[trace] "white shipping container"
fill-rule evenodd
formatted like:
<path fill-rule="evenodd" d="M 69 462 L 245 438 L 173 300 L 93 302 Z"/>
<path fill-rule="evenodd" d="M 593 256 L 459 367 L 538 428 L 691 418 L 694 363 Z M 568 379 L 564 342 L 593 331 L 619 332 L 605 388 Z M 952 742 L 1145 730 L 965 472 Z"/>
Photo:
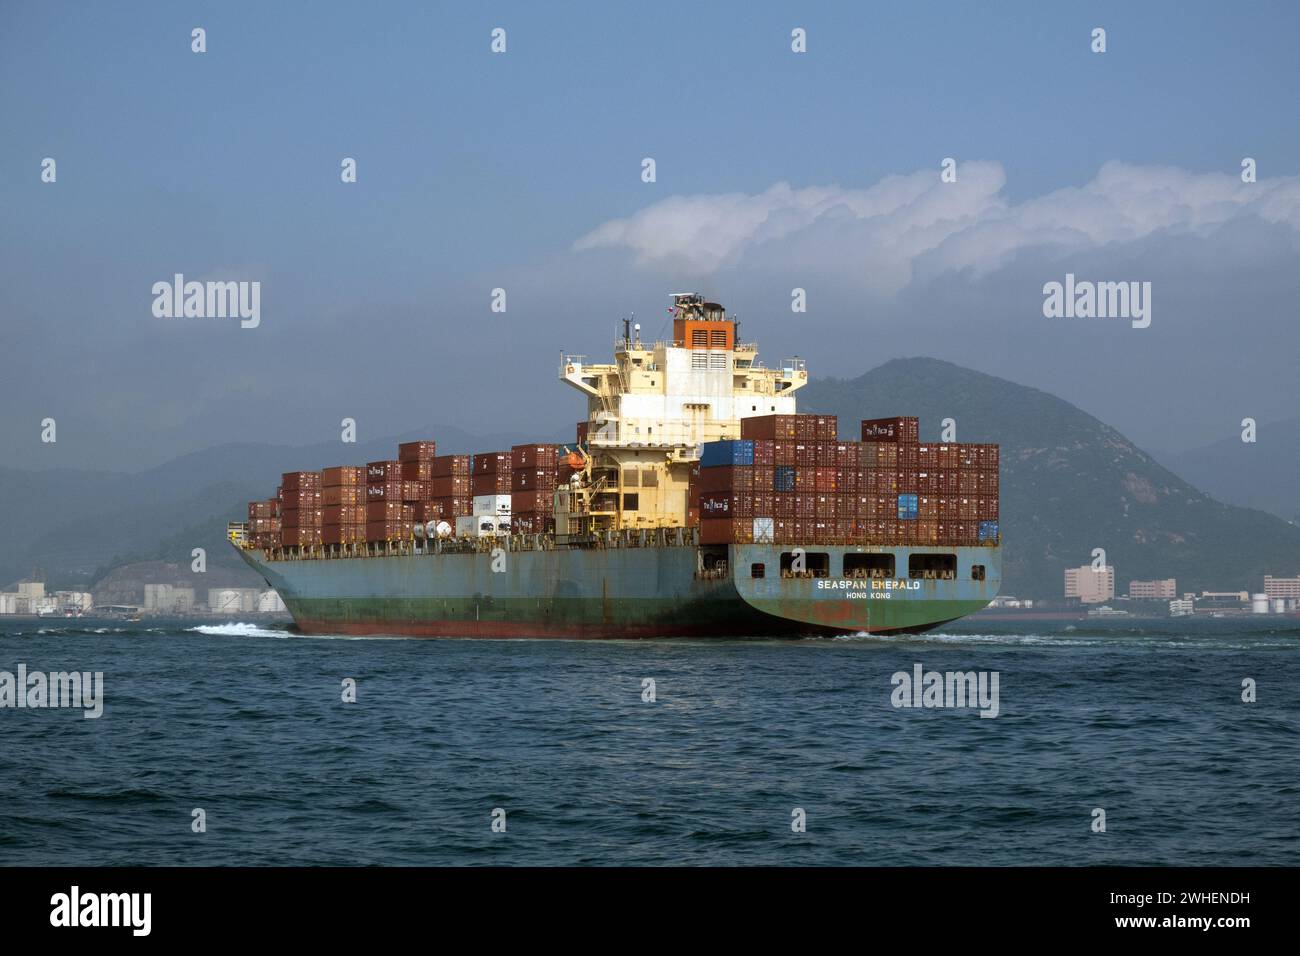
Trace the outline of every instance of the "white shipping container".
<path fill-rule="evenodd" d="M 753 519 L 753 539 L 755 543 L 771 543 L 774 539 L 774 519 L 770 517 L 759 517 Z"/>
<path fill-rule="evenodd" d="M 469 516 L 458 516 L 456 520 L 456 537 L 475 537 L 496 535 L 497 531 L 497 517 L 492 515 L 473 515 Z"/>
<path fill-rule="evenodd" d="M 472 500 L 473 515 L 511 515 L 511 495 L 496 495 L 475 495 Z"/>

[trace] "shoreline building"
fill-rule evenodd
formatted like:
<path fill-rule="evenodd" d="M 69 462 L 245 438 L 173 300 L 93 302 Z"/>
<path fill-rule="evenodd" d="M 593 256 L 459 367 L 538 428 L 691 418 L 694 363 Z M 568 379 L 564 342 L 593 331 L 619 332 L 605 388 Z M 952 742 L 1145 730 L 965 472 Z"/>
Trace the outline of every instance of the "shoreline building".
<path fill-rule="evenodd" d="M 1095 569 L 1090 564 L 1075 568 L 1067 568 L 1064 572 L 1064 593 L 1066 598 L 1078 598 L 1083 604 L 1098 604 L 1114 599 L 1115 595 L 1114 587 L 1115 575 L 1114 567 L 1108 565 L 1100 569 Z"/>
<path fill-rule="evenodd" d="M 1129 598 L 1133 600 L 1173 600 L 1178 597 L 1175 578 L 1139 581 L 1135 580 L 1129 582 L 1128 591 Z"/>

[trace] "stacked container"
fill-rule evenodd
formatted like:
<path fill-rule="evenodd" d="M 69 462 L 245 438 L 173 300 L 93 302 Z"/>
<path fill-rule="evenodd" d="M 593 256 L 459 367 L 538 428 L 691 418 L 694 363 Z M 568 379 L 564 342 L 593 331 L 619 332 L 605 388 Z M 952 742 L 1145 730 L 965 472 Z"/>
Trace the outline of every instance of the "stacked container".
<path fill-rule="evenodd" d="M 554 523 L 554 495 L 558 482 L 559 450 L 557 445 L 535 443 L 513 446 L 511 453 L 512 472 L 511 491 L 511 524 L 515 533 L 532 534 L 552 531 Z"/>
<path fill-rule="evenodd" d="M 279 495 L 281 523 L 281 542 L 285 547 L 309 547 L 321 544 L 323 516 L 322 505 L 322 475 L 318 472 L 292 472 L 283 474 Z"/>
<path fill-rule="evenodd" d="M 918 419 L 903 417 L 863 421 L 861 442 L 837 441 L 837 422 L 833 416 L 773 415 L 742 419 L 742 439 L 704 444 L 699 477 L 691 486 L 691 500 L 698 505 L 702 544 L 763 542 L 797 544 L 974 545 L 998 540 L 998 449 L 996 445 L 956 444 L 920 445 Z"/>
<path fill-rule="evenodd" d="M 323 510 L 322 543 L 328 545 L 360 543 L 366 540 L 366 468 L 359 466 L 339 466 L 325 469 L 322 473 L 322 492 Z"/>
<path fill-rule="evenodd" d="M 250 541 L 255 547 L 272 549 L 281 546 L 281 529 L 278 498 L 268 500 L 248 502 L 248 532 Z"/>
<path fill-rule="evenodd" d="M 403 498 L 405 484 L 402 479 L 403 462 L 399 459 L 370 462 L 366 467 L 366 541 L 374 542 L 405 540 L 413 536 L 414 506 L 405 502 Z M 427 444 L 418 442 L 399 446 L 400 449 Z"/>

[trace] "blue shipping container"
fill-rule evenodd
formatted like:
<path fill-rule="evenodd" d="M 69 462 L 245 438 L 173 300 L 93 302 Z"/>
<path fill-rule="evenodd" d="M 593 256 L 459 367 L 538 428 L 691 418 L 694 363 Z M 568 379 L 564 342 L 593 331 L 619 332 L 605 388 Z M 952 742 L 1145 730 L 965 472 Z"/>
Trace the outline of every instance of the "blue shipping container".
<path fill-rule="evenodd" d="M 792 492 L 796 490 L 796 466 L 780 465 L 775 467 L 774 475 L 773 490 L 779 492 Z"/>
<path fill-rule="evenodd" d="M 982 541 L 991 540 L 995 541 L 999 539 L 999 526 L 997 521 L 991 521 L 988 520 L 979 522 L 978 535 L 978 540 Z"/>
<path fill-rule="evenodd" d="M 749 466 L 753 466 L 753 440 L 738 439 L 704 443 L 701 457 L 701 467 Z"/>
<path fill-rule="evenodd" d="M 898 520 L 916 520 L 918 517 L 918 494 L 900 494 L 898 497 Z"/>

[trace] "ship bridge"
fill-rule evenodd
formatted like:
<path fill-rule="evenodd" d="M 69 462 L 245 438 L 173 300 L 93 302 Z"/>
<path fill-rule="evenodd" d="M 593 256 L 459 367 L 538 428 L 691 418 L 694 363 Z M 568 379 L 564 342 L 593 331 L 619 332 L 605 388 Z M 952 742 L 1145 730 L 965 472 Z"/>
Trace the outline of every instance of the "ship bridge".
<path fill-rule="evenodd" d="M 693 459 L 695 447 L 704 442 L 740 437 L 740 419 L 751 416 L 795 413 L 795 391 L 809 381 L 802 359 L 789 359 L 770 369 L 759 362 L 757 344 L 737 341 L 738 323 L 728 317 L 724 307 L 695 293 L 674 293 L 672 339 L 644 343 L 638 326 L 625 319 L 623 334 L 615 343 L 613 364 L 589 364 L 583 356 L 563 356 L 559 377 L 588 396 L 588 440 L 593 447 L 654 447 L 680 449 L 682 458 Z"/>
<path fill-rule="evenodd" d="M 696 293 L 673 293 L 671 340 L 642 341 L 640 325 L 624 319 L 622 335 L 615 340 L 613 363 L 589 364 L 583 355 L 561 355 L 560 378 L 587 396 L 586 440 L 589 456 L 583 493 L 574 496 L 573 512 L 596 518 L 595 524 L 583 521 L 581 529 L 641 527 L 679 527 L 688 523 L 690 467 L 697 462 L 701 443 L 740 437 L 741 421 L 746 417 L 796 413 L 795 392 L 808 383 L 806 367 L 801 359 L 789 359 L 770 369 L 759 362 L 757 344 L 738 341 L 739 321 L 729 318 L 724 307 Z"/>

